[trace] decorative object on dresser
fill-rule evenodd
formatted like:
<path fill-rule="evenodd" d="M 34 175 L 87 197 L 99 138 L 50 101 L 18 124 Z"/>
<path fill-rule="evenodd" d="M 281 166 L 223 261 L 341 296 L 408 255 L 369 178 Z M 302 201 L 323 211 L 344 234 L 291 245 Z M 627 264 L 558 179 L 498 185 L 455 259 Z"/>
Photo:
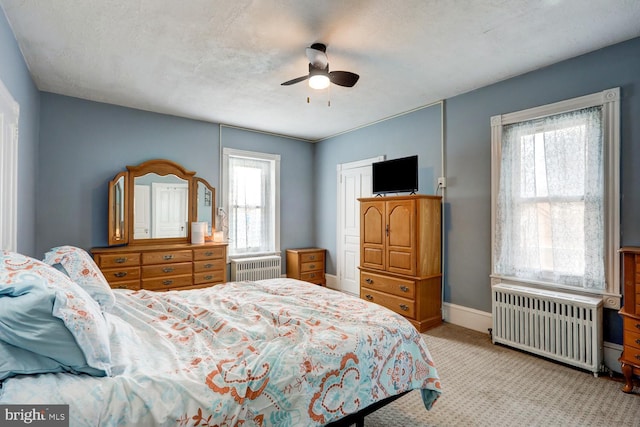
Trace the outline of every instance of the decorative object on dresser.
<path fill-rule="evenodd" d="M 286 252 L 286 271 L 287 277 L 301 280 L 324 286 L 326 285 L 325 270 L 325 249 L 317 248 L 302 248 L 300 249 L 288 249 Z"/>
<path fill-rule="evenodd" d="M 118 173 L 109 184 L 108 244 L 122 246 L 102 248 L 95 248 L 91 250 L 95 260 L 112 287 L 134 289 L 164 290 L 197 288 L 226 282 L 226 242 L 210 242 L 215 231 L 215 189 L 205 180 L 172 161 L 159 159 L 144 162 L 136 166 L 127 166 L 127 171 Z M 197 243 L 188 241 L 193 234 L 198 236 Z M 193 224 L 203 228 L 192 234 Z M 203 230 L 205 237 L 202 244 Z"/>
<path fill-rule="evenodd" d="M 623 353 L 619 359 L 625 379 L 625 384 L 621 391 L 628 393 L 633 392 L 633 375 L 640 375 L 640 247 L 624 247 L 620 250 L 623 260 L 624 306 L 619 312 L 623 320 Z"/>
<path fill-rule="evenodd" d="M 404 316 L 421 332 L 442 323 L 441 303 L 441 197 L 424 195 L 399 196 L 366 198 L 360 198 L 360 272 L 361 298 L 380 304 Z"/>

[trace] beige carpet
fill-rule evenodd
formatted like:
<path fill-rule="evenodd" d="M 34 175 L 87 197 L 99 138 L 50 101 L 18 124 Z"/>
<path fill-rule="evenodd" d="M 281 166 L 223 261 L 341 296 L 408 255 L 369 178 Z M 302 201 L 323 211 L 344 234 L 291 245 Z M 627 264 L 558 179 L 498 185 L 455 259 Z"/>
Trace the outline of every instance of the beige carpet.
<path fill-rule="evenodd" d="M 419 392 L 415 391 L 365 418 L 365 427 L 472 426 L 640 426 L 640 388 L 636 387 L 634 395 L 621 392 L 621 379 L 606 377 L 595 378 L 591 373 L 571 368 L 506 347 L 492 344 L 488 335 L 450 324 L 445 324 L 423 334 L 430 350 L 442 381 L 443 393 L 431 411 L 426 411 L 422 403 Z"/>

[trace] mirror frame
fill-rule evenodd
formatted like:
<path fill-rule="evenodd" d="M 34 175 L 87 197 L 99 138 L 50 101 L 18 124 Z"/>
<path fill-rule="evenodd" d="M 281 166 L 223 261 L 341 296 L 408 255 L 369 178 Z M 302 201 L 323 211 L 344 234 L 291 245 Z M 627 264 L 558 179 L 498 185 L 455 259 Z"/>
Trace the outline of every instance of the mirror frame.
<path fill-rule="evenodd" d="M 112 181 L 109 182 L 109 187 L 108 204 L 109 208 L 108 235 L 108 246 L 124 244 L 128 242 L 128 198 L 127 196 L 129 192 L 127 188 L 128 184 L 128 172 L 124 171 L 117 174 Z M 123 218 L 118 218 L 116 202 L 115 190 L 120 179 L 123 179 L 123 187 L 124 193 L 121 198 L 122 208 L 122 217 Z M 116 223 L 120 220 L 120 235 L 118 236 L 116 232 L 117 228 Z"/>
<path fill-rule="evenodd" d="M 162 159 L 148 160 L 135 166 L 126 166 L 127 171 L 119 172 L 109 183 L 108 246 L 129 244 L 136 245 L 164 244 L 169 243 L 189 243 L 191 239 L 191 223 L 198 220 L 198 186 L 201 182 L 211 193 L 211 235 L 206 237 L 206 240 L 213 239 L 216 215 L 215 190 L 205 179 L 195 176 L 195 171 L 189 171 L 179 164 L 170 160 Z M 188 206 L 187 208 L 188 218 L 186 237 L 134 239 L 134 226 L 133 215 L 135 179 L 149 173 L 153 173 L 161 176 L 174 175 L 187 182 L 189 193 L 187 199 Z M 115 187 L 120 178 L 124 178 L 124 188 L 123 207 L 124 217 L 121 237 L 116 236 L 116 223 L 117 219 L 116 212 Z"/>

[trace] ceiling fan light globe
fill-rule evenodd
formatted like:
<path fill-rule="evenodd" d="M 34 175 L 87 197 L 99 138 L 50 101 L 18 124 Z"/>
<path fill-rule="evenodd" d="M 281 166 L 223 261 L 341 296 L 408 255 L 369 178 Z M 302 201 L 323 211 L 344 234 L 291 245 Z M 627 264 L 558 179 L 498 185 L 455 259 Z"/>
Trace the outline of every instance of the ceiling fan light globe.
<path fill-rule="evenodd" d="M 325 89 L 329 86 L 330 82 L 329 76 L 321 74 L 317 74 L 312 76 L 311 76 L 308 83 L 311 88 L 321 90 L 321 89 Z"/>

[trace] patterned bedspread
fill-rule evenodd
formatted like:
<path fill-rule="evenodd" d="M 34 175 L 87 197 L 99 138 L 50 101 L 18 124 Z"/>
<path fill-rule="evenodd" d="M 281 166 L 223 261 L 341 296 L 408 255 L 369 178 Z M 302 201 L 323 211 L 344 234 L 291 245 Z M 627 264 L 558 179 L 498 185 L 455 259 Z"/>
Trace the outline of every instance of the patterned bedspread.
<path fill-rule="evenodd" d="M 106 316 L 110 329 L 113 375 L 101 378 L 63 373 L 16 377 L 6 380 L 0 391 L 0 403 L 70 404 L 71 426 L 292 426 L 319 426 L 341 418 L 375 402 L 411 389 L 421 389 L 425 407 L 429 410 L 440 394 L 439 379 L 427 347 L 420 335 L 406 320 L 387 309 L 335 291 L 290 279 L 274 279 L 265 281 L 228 283 L 205 289 L 159 293 L 143 291 L 116 291 L 117 305 Z"/>

